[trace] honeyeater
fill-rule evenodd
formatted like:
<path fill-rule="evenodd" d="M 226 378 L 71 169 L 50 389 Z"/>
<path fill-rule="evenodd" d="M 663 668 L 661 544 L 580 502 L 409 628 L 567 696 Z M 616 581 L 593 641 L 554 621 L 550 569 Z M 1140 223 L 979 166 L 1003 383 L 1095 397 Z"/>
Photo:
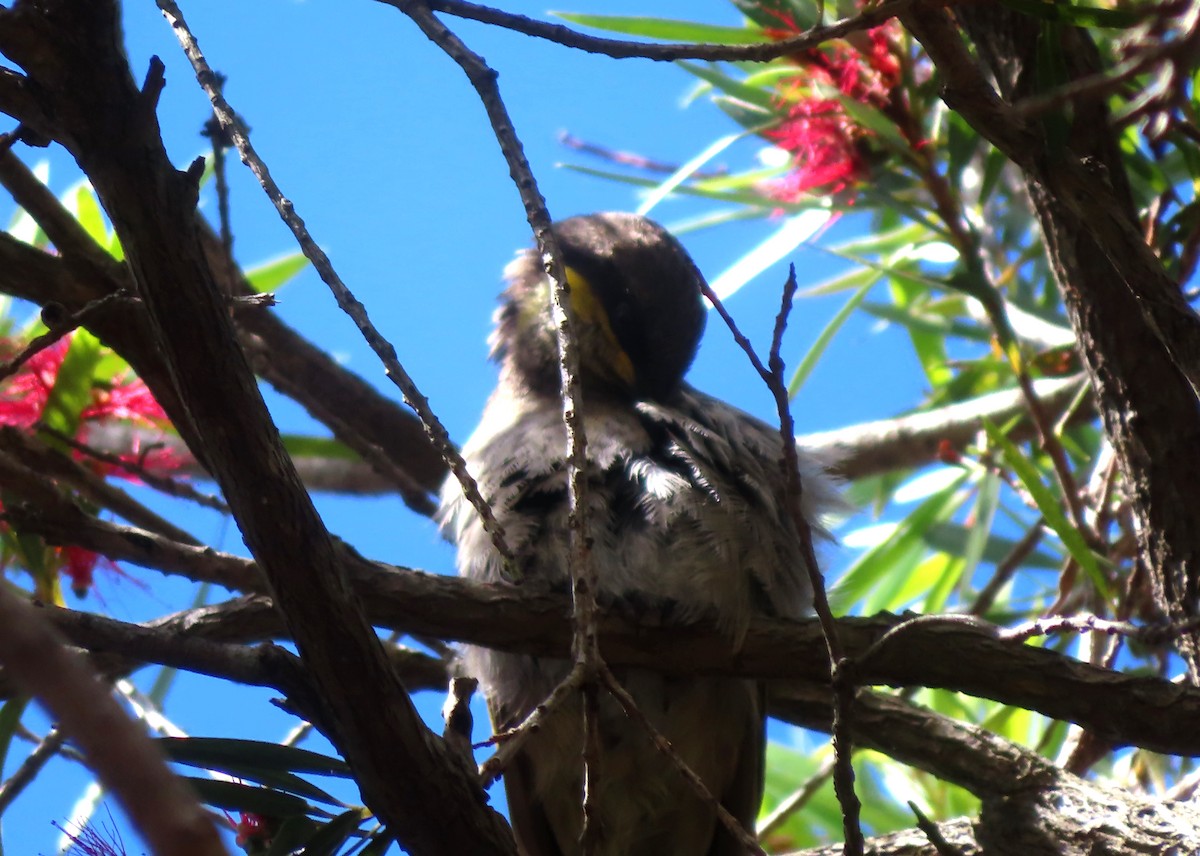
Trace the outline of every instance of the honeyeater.
<path fill-rule="evenodd" d="M 679 242 L 659 225 L 639 215 L 604 213 L 566 219 L 553 226 L 567 272 L 579 346 L 587 461 L 589 528 L 601 607 L 661 622 L 714 616 L 737 646 L 752 616 L 799 617 L 808 607 L 811 594 L 797 533 L 786 503 L 779 430 L 684 382 L 705 325 L 701 274 Z M 491 343 L 500 381 L 463 453 L 517 560 L 521 584 L 568 590 L 567 438 L 563 423 L 557 341 L 550 306 L 550 284 L 538 253 L 526 250 L 510 264 Z M 742 853 L 741 848 L 670 762 L 611 698 L 602 693 L 598 721 L 600 760 L 590 779 L 599 853 L 623 856 L 687 856 Z M 764 692 L 759 682 L 739 678 L 668 674 L 630 667 L 616 673 L 643 713 L 732 815 L 752 832 L 762 795 L 764 767 Z M 504 773 L 512 826 L 522 851 L 532 856 L 579 853 L 583 799 L 581 702 L 576 698 L 549 717 Z M 466 669 L 481 681 L 496 730 L 518 725 L 570 671 L 568 662 L 472 647 L 465 650 Z M 456 546 L 461 575 L 479 581 L 502 582 L 503 563 L 476 513 L 452 478 L 443 489 L 439 523 Z M 819 531 L 819 513 L 835 496 L 818 463 L 802 454 L 802 513 Z"/>

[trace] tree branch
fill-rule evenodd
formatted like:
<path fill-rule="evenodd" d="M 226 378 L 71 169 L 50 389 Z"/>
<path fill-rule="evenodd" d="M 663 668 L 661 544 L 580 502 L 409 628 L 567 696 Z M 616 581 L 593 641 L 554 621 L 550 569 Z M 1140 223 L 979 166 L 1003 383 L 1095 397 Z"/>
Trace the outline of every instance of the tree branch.
<path fill-rule="evenodd" d="M 989 85 L 946 9 L 922 1 L 901 18 L 930 54 L 944 80 L 944 101 L 1021 168 L 1043 232 L 1049 256 L 1135 510 L 1139 558 L 1153 576 L 1157 606 L 1177 621 L 1196 614 L 1200 604 L 1200 533 L 1190 511 L 1200 493 L 1200 471 L 1193 452 L 1200 442 L 1197 396 L 1200 392 L 1200 321 L 1141 234 L 1128 179 L 1104 98 L 1080 98 L 1075 104 L 1067 140 L 1052 143 L 1040 124 L 1016 114 Z M 957 10 L 1009 103 L 1029 95 L 1039 39 L 1037 21 L 997 7 L 965 6 Z M 1069 80 L 1087 78 L 1098 69 L 1098 53 L 1085 32 L 1061 25 L 1063 71 Z M 1188 635 L 1180 639 L 1195 682 L 1200 680 L 1200 640 Z"/>
<path fill-rule="evenodd" d="M 638 58 L 669 62 L 687 59 L 736 62 L 740 61 L 763 62 L 812 49 L 825 42 L 881 25 L 898 15 L 911 4 L 912 0 L 893 0 L 832 25 L 812 27 L 804 33 L 790 38 L 747 45 L 690 44 L 651 44 L 590 36 L 560 25 L 546 23 L 491 7 L 459 0 L 431 0 L 422 4 L 435 11 L 482 22 L 553 42 L 568 47 L 619 59 Z M 410 0 L 378 0 L 383 3 L 403 10 Z"/>
<path fill-rule="evenodd" d="M 399 683 L 339 570 L 335 547 L 293 469 L 263 403 L 206 260 L 195 224 L 198 171 L 176 172 L 165 153 L 153 111 L 163 83 L 161 62 L 153 60 L 142 90 L 135 87 L 122 51 L 115 3 L 49 1 L 18 6 L 8 25 L 20 25 L 25 70 L 52 105 L 58 140 L 68 148 L 90 178 L 122 242 L 137 290 L 148 310 L 154 342 L 197 430 L 197 450 L 218 481 L 251 550 L 258 558 L 325 707 L 320 719 L 355 772 L 367 804 L 413 852 L 511 852 L 511 837 L 499 816 L 485 805 L 482 793 L 449 759 L 441 741 L 424 727 Z"/>
<path fill-rule="evenodd" d="M 161 752 L 120 708 L 84 661 L 65 647 L 59 634 L 36 614 L 34 608 L 6 587 L 0 587 L 0 658 L 6 674 L 45 705 L 60 726 L 83 751 L 103 785 L 116 793 L 136 827 L 157 852 L 194 856 L 214 856 L 226 853 L 213 822 L 186 785 L 171 773 Z"/>
<path fill-rule="evenodd" d="M 1050 650 L 1007 641 L 996 626 L 963 616 L 932 617 L 918 622 L 884 614 L 873 618 L 839 618 L 838 631 L 848 656 L 859 662 L 861 683 L 945 688 L 1029 709 L 1081 725 L 1114 745 L 1134 745 L 1171 754 L 1200 754 L 1200 735 L 1190 725 L 1192 715 L 1200 718 L 1200 691 L 1153 677 L 1123 674 L 1083 663 Z M 415 635 L 455 640 L 538 656 L 563 657 L 569 652 L 570 624 L 566 602 L 561 596 L 526 592 L 520 587 L 483 584 L 373 563 L 342 547 L 343 568 L 367 606 L 371 623 Z M 681 673 L 735 674 L 748 677 L 829 680 L 829 665 L 820 628 L 815 620 L 794 622 L 760 619 L 752 623 L 740 650 L 731 651 L 728 636 L 710 620 L 680 627 L 631 623 L 607 614 L 600 619 L 601 649 L 607 662 Z M 150 533 L 103 523 L 55 522 L 15 507 L 8 512 L 15 525 L 35 535 L 88 533 L 88 548 L 106 547 L 110 557 L 189 574 L 198 579 L 239 576 L 252 583 L 251 592 L 263 589 L 252 561 L 172 543 Z M 265 639 L 279 631 L 271 624 L 242 639 Z M 877 644 L 889 632 L 887 644 Z M 1161 716 L 1168 706 L 1173 716 Z"/>

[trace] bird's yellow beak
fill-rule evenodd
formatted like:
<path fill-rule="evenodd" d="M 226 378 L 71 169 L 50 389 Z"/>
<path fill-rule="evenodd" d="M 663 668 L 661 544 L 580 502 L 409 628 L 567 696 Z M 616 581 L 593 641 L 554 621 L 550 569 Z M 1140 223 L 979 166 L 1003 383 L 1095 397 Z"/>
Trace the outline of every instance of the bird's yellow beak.
<path fill-rule="evenodd" d="M 631 360 L 626 352 L 621 346 L 613 330 L 607 313 L 603 305 L 597 298 L 593 289 L 587 279 L 574 268 L 566 266 L 567 280 L 570 290 L 572 308 L 577 319 L 584 324 L 589 324 L 601 331 L 605 344 L 605 349 L 609 357 L 607 368 L 630 388 L 634 386 L 636 379 L 636 373 Z"/>

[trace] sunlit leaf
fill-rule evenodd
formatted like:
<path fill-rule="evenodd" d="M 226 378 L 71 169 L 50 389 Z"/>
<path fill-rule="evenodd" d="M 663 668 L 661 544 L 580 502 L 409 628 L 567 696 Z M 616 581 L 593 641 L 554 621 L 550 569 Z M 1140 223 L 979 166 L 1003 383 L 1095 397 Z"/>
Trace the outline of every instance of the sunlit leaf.
<path fill-rule="evenodd" d="M 281 436 L 285 447 L 292 456 L 298 458 L 309 458 L 352 461 L 359 460 L 360 456 L 352 449 L 340 441 L 335 439 L 292 434 L 286 434 Z"/>
<path fill-rule="evenodd" d="M 904 586 L 902 576 L 913 571 L 925 549 L 923 534 L 929 527 L 950 517 L 963 501 L 958 490 L 970 474 L 964 471 L 959 477 L 920 505 L 910 514 L 898 523 L 893 533 L 884 541 L 858 557 L 830 589 L 829 596 L 832 605 L 837 612 L 846 612 L 854 604 L 862 603 L 865 609 L 889 609 L 901 605 L 894 602 L 894 593 Z"/>
<path fill-rule="evenodd" d="M 786 258 L 801 244 L 811 239 L 828 223 L 832 215 L 830 211 L 814 210 L 786 219 L 776 231 L 749 251 L 711 281 L 711 288 L 723 301 L 768 268 Z"/>
<path fill-rule="evenodd" d="M 749 132 L 727 135 L 714 142 L 693 158 L 684 164 L 664 181 L 638 206 L 637 213 L 646 216 L 660 202 L 668 196 L 682 183 L 691 177 L 707 163 L 740 139 L 744 138 Z"/>
<path fill-rule="evenodd" d="M 245 271 L 244 277 L 255 293 L 265 293 L 275 291 L 285 285 L 309 265 L 309 261 L 299 250 L 270 260 Z"/>
<path fill-rule="evenodd" d="M 105 354 L 99 339 L 83 327 L 71 334 L 70 344 L 56 378 L 53 389 L 43 412 L 42 419 L 52 427 L 69 436 L 74 436 L 78 429 L 83 411 L 92 401 L 92 392 L 97 369 Z"/>
<path fill-rule="evenodd" d="M 1045 484 L 1034 466 L 1000 430 L 989 420 L 984 419 L 984 425 L 990 441 L 1000 449 L 1005 462 L 1014 472 L 1021 483 L 1033 498 L 1048 525 L 1056 532 L 1072 556 L 1079 563 L 1101 596 L 1108 598 L 1110 587 L 1101 570 L 1099 557 L 1088 547 L 1083 537 L 1067 518 L 1060 503 Z"/>
<path fill-rule="evenodd" d="M 675 42 L 723 44 L 752 44 L 767 41 L 765 34 L 752 28 L 719 26 L 681 20 L 647 17 L 604 15 L 567 12 L 551 12 L 550 14 L 577 25 L 625 35 Z"/>
<path fill-rule="evenodd" d="M 775 112 L 776 96 L 771 90 L 749 85 L 724 73 L 715 65 L 681 61 L 678 65 L 711 85 L 716 89 L 746 104 L 753 105 L 771 114 Z"/>
<path fill-rule="evenodd" d="M 877 275 L 875 279 L 864 284 L 846 302 L 822 329 L 808 351 L 801 360 L 788 385 L 788 394 L 791 399 L 796 397 L 836 334 L 844 325 L 854 311 L 862 302 L 880 276 Z"/>

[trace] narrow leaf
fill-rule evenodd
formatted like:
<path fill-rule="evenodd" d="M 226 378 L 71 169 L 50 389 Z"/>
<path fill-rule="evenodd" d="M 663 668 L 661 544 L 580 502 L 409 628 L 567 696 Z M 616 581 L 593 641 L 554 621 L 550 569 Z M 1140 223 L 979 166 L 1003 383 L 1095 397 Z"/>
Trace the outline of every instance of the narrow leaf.
<path fill-rule="evenodd" d="M 549 13 L 577 25 L 605 31 L 666 41 L 719 44 L 754 44 L 769 40 L 764 33 L 751 27 L 732 27 L 661 18 L 558 12 Z"/>
<path fill-rule="evenodd" d="M 215 769 L 217 764 L 233 767 L 240 762 L 259 768 L 274 768 L 296 772 L 343 777 L 351 777 L 350 767 L 340 759 L 296 747 L 263 741 L 229 738 L 192 737 L 188 738 L 161 738 L 157 742 L 170 759 L 178 763 Z"/>
<path fill-rule="evenodd" d="M 1004 434 L 995 424 L 985 418 L 983 423 L 990 441 L 1000 449 L 1005 461 L 1032 497 L 1049 526 L 1055 531 L 1072 556 L 1084 570 L 1102 597 L 1109 597 L 1109 583 L 1104 577 L 1100 567 L 1100 560 L 1087 544 L 1080 533 L 1067 518 L 1059 501 L 1045 484 L 1036 468 Z"/>
<path fill-rule="evenodd" d="M 720 299 L 726 299 L 755 277 L 793 252 L 799 245 L 815 236 L 829 222 L 833 215 L 829 210 L 815 209 L 786 219 L 779 229 L 742 257 L 712 281 L 711 287 Z"/>
<path fill-rule="evenodd" d="M 276 291 L 291 280 L 310 263 L 302 252 L 296 251 L 268 261 L 246 271 L 244 275 L 251 288 L 257 293 Z"/>
<path fill-rule="evenodd" d="M 860 305 L 876 282 L 882 277 L 879 273 L 873 278 L 861 286 L 845 303 L 824 327 L 800 362 L 788 386 L 789 399 L 796 397 L 837 333 L 844 325 L 856 308 Z"/>
<path fill-rule="evenodd" d="M 182 777 L 197 793 L 200 800 L 206 804 L 220 809 L 254 813 L 276 818 L 283 818 L 314 813 L 325 814 L 299 797 L 262 787 L 221 780 L 191 777 Z"/>

